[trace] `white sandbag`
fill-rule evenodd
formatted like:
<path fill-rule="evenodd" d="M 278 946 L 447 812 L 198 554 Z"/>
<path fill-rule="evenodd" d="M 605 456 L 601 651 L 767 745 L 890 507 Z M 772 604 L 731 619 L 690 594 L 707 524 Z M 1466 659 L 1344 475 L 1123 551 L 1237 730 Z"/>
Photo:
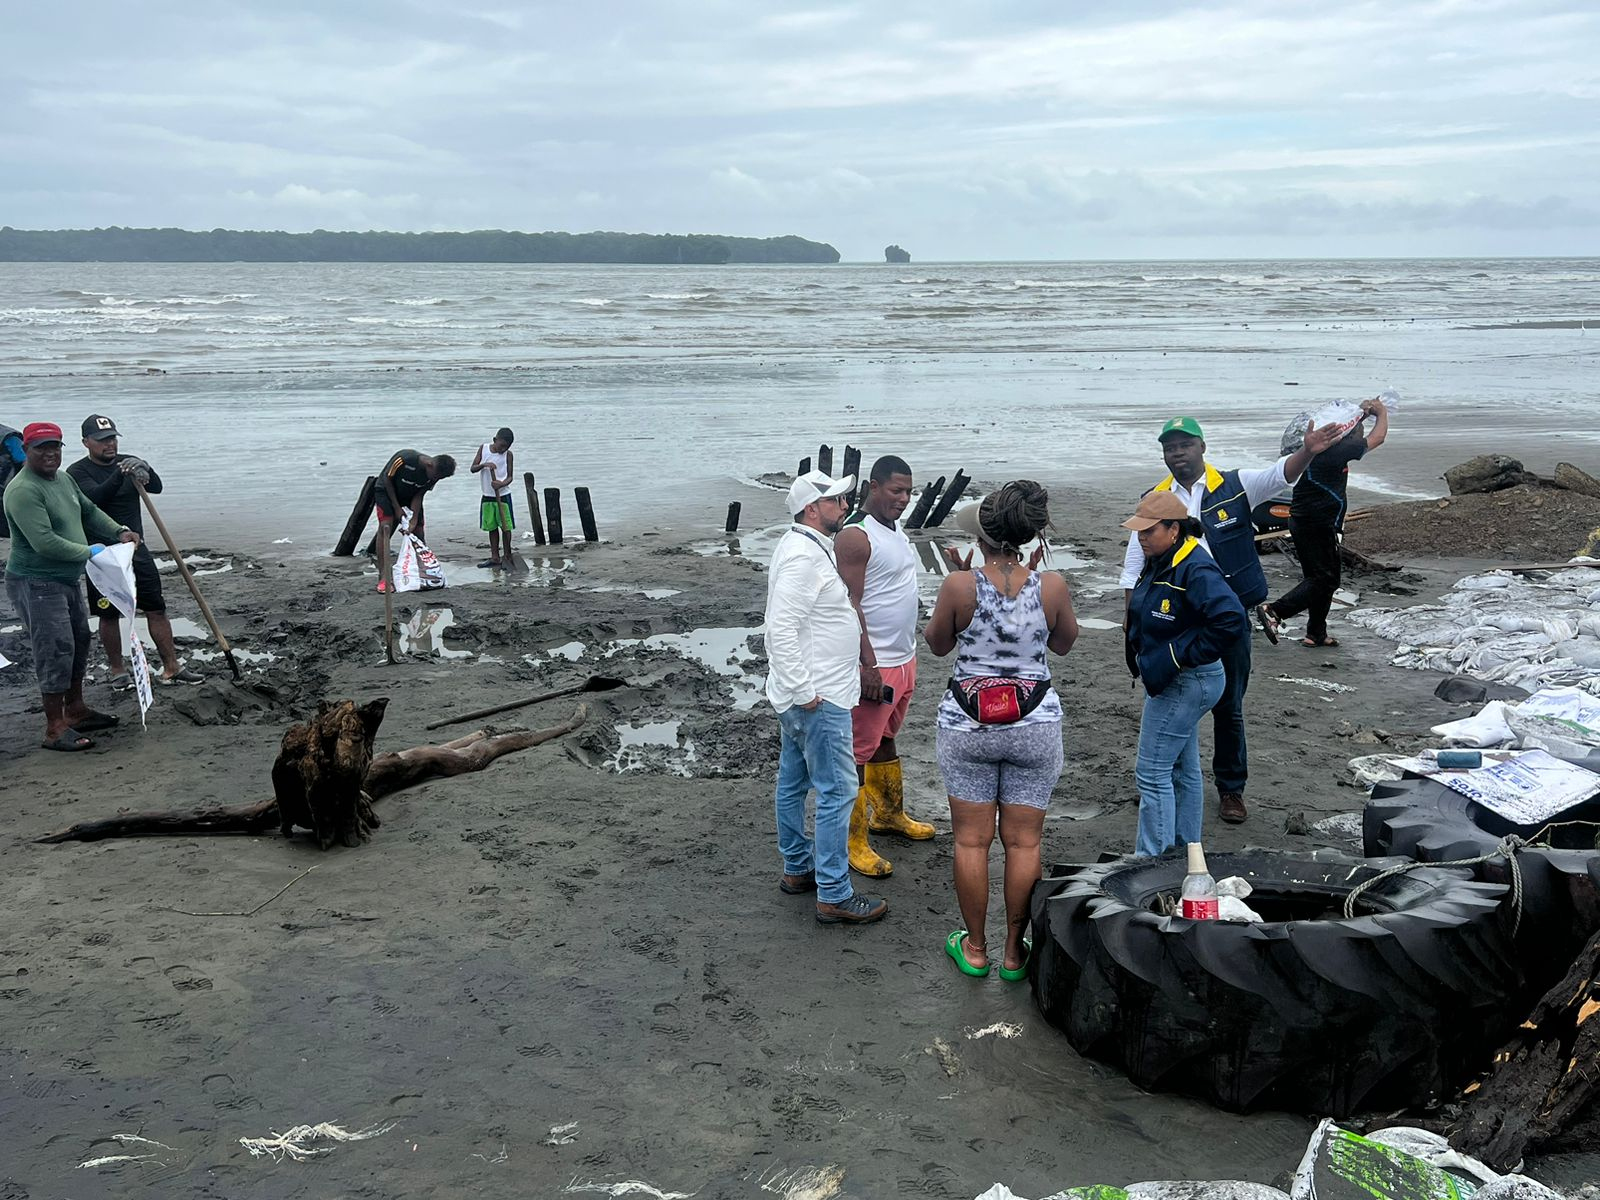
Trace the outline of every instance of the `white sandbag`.
<path fill-rule="evenodd" d="M 1457 1200 L 1466 1195 L 1479 1200 L 1561 1200 L 1560 1194 L 1520 1175 L 1500 1176 L 1482 1163 L 1453 1151 L 1444 1139 L 1420 1129 L 1400 1128 L 1379 1131 L 1365 1138 L 1324 1120 L 1314 1132 L 1294 1179 L 1291 1200 Z"/>
<path fill-rule="evenodd" d="M 1128 1200 L 1289 1200 L 1287 1194 L 1276 1188 L 1256 1183 L 1243 1181 L 1179 1181 L 1168 1180 L 1134 1183 L 1125 1188 Z"/>
<path fill-rule="evenodd" d="M 1505 702 L 1496 700 L 1486 704 L 1482 710 L 1472 716 L 1434 726 L 1430 732 L 1444 740 L 1447 746 L 1484 748 L 1511 745 L 1515 735 L 1507 720 Z"/>
<path fill-rule="evenodd" d="M 444 587 L 446 582 L 442 566 L 425 544 L 414 535 L 408 532 L 402 535 L 401 547 L 392 570 L 394 590 L 398 592 L 410 592 Z"/>

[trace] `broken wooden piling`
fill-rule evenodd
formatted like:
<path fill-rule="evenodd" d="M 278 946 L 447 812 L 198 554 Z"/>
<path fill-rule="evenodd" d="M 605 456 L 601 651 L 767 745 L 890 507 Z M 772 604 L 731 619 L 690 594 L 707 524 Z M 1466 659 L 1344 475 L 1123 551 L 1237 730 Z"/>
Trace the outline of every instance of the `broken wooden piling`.
<path fill-rule="evenodd" d="M 903 524 L 904 529 L 913 530 L 922 528 L 932 507 L 945 483 L 945 476 L 940 476 L 932 483 L 925 486 L 910 516 Z"/>
<path fill-rule="evenodd" d="M 526 471 L 523 476 L 524 480 L 530 524 L 536 545 L 546 545 L 546 538 L 541 511 L 539 497 L 534 474 Z"/>
<path fill-rule="evenodd" d="M 925 528 L 937 528 L 961 499 L 966 488 L 971 481 L 963 470 L 959 469 L 937 505 L 933 509 L 923 526 Z"/>
<path fill-rule="evenodd" d="M 729 503 L 725 525 L 725 533 L 732 534 L 737 533 L 740 516 L 742 508 L 741 502 L 736 501 Z"/>
<path fill-rule="evenodd" d="M 593 511 L 590 490 L 586 487 L 580 486 L 574 488 L 574 494 L 585 542 L 599 542 L 599 537 Z"/>
<path fill-rule="evenodd" d="M 563 538 L 560 493 L 559 488 L 547 487 L 544 489 L 545 507 L 545 517 L 549 542 L 553 544 L 562 544 Z"/>
<path fill-rule="evenodd" d="M 829 445 L 821 444 L 816 459 L 817 469 L 825 474 L 832 475 L 833 448 Z"/>
<path fill-rule="evenodd" d="M 374 506 L 374 486 L 376 477 L 369 476 L 364 483 L 333 552 L 334 556 L 349 557 L 354 554 L 356 544 L 371 516 Z"/>

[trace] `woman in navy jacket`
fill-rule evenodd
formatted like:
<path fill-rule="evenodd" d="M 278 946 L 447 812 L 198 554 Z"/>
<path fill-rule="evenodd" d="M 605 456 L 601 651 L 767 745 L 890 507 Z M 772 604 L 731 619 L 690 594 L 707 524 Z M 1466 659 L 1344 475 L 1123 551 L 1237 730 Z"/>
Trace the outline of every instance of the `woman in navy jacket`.
<path fill-rule="evenodd" d="M 1198 722 L 1216 703 L 1224 688 L 1223 652 L 1238 638 L 1250 636 L 1246 611 L 1199 538 L 1200 529 L 1183 502 L 1170 492 L 1154 491 L 1146 495 L 1124 527 L 1135 530 L 1147 561 L 1130 596 L 1126 628 L 1126 652 L 1130 672 L 1143 682 L 1146 691 L 1135 772 L 1140 798 L 1136 853 L 1149 856 L 1202 839 L 1203 792 L 1198 739 Z"/>

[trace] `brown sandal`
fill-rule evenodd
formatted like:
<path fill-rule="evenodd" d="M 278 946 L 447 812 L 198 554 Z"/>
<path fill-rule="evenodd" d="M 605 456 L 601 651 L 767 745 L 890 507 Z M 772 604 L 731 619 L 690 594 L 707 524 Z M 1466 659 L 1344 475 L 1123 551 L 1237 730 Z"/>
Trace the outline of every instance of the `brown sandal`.
<path fill-rule="evenodd" d="M 1311 648 L 1337 648 L 1340 644 L 1336 638 L 1327 636 L 1319 640 L 1308 637 L 1301 639 L 1301 644 L 1306 647 Z"/>

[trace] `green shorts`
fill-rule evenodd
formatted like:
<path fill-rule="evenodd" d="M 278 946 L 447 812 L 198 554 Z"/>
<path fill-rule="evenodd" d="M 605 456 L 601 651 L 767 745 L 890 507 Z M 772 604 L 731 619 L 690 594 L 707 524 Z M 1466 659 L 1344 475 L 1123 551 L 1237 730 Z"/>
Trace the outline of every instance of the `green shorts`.
<path fill-rule="evenodd" d="M 483 497 L 480 507 L 480 529 L 484 531 L 504 530 L 509 532 L 515 528 L 513 506 L 509 496 L 499 498 Z"/>

